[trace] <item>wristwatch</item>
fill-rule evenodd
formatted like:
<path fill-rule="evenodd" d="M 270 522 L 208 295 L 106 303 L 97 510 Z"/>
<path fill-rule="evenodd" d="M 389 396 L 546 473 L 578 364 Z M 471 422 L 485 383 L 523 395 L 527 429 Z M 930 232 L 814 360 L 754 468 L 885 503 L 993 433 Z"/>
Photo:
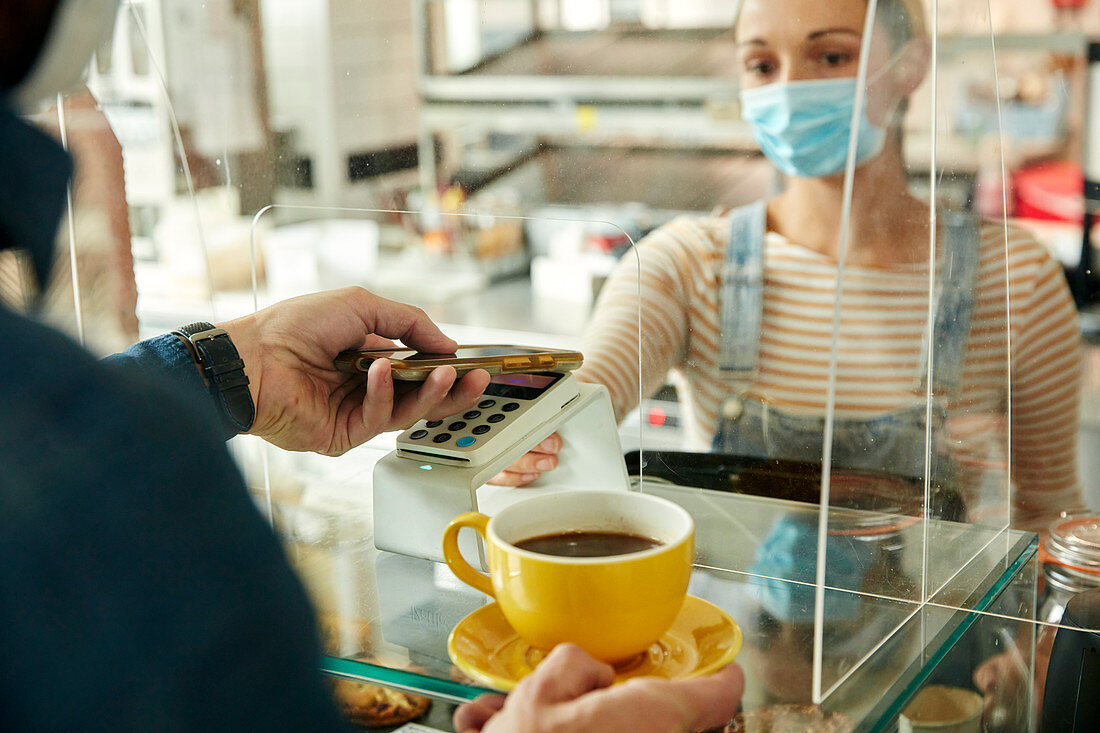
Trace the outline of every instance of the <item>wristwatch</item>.
<path fill-rule="evenodd" d="M 249 430 L 255 418 L 255 407 L 248 388 L 249 381 L 244 372 L 244 363 L 226 331 L 206 322 L 196 322 L 175 329 L 171 333 L 179 338 L 186 346 L 199 367 L 208 386 L 228 424 L 239 433 Z"/>

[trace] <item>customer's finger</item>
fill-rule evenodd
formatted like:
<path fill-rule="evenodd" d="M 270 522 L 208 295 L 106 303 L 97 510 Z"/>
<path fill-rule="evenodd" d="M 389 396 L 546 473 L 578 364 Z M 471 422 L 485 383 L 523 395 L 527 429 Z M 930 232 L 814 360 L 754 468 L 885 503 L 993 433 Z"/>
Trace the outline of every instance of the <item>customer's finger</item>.
<path fill-rule="evenodd" d="M 455 381 L 449 391 L 443 399 L 431 407 L 422 417 L 429 419 L 439 419 L 457 414 L 474 406 L 484 392 L 489 383 L 490 377 L 488 371 L 478 369 L 470 372 Z"/>
<path fill-rule="evenodd" d="M 688 702 L 685 710 L 694 717 L 686 723 L 686 730 L 702 730 L 722 726 L 734 717 L 744 692 L 745 680 L 743 672 L 738 665 L 732 663 L 716 674 L 705 677 L 687 680 L 677 680 L 670 682 L 670 686 Z"/>
<path fill-rule="evenodd" d="M 383 298 L 358 287 L 350 287 L 337 291 L 336 297 L 360 320 L 364 334 L 371 333 L 399 340 L 411 348 L 430 353 L 453 353 L 458 343 L 444 335 L 420 308 Z"/>
<path fill-rule="evenodd" d="M 486 694 L 460 706 L 455 712 L 452 723 L 457 733 L 478 733 L 492 716 L 501 710 L 506 700 L 505 695 L 493 694 Z"/>
<path fill-rule="evenodd" d="M 651 677 L 635 678 L 607 690 L 580 698 L 571 706 L 561 706 L 557 712 L 563 715 L 564 729 L 575 731 L 600 731 L 604 733 L 633 733 L 640 730 L 667 731 L 698 731 L 722 727 L 735 715 L 744 689 L 744 673 L 735 665 L 731 665 L 720 672 L 710 676 L 688 680 L 672 681 Z"/>
<path fill-rule="evenodd" d="M 395 397 L 391 366 L 388 359 L 375 359 L 368 368 L 366 387 L 362 396 L 362 408 L 360 418 L 355 424 L 349 424 L 349 434 L 354 442 L 360 438 L 367 439 L 384 430 L 392 415 Z"/>
<path fill-rule="evenodd" d="M 527 703 L 537 705 L 569 701 L 591 691 L 609 686 L 615 681 L 612 667 L 593 658 L 578 646 L 571 644 L 558 644 L 539 665 L 532 674 L 522 680 L 513 693 L 516 704 Z"/>
<path fill-rule="evenodd" d="M 426 378 L 411 390 L 403 391 L 397 398 L 393 405 L 391 422 L 394 427 L 408 427 L 445 401 L 449 392 L 456 381 L 456 370 L 450 366 L 441 366 L 432 370 Z"/>

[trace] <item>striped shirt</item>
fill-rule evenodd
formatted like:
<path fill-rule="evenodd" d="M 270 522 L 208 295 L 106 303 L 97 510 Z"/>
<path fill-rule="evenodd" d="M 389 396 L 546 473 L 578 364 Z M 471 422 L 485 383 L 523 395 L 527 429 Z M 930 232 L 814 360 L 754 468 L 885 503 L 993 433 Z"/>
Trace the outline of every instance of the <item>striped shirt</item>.
<path fill-rule="evenodd" d="M 710 446 L 722 401 L 739 391 L 793 414 L 822 415 L 826 407 L 838 273 L 836 261 L 769 231 L 765 239 L 763 315 L 756 374 L 748 383 L 736 381 L 717 368 L 720 337 L 718 293 L 729 222 L 720 217 L 681 217 L 654 232 L 639 244 L 636 257 L 627 253 L 603 289 L 584 342 L 585 363 L 578 377 L 607 385 L 619 420 L 637 404 L 639 392 L 650 395 L 671 377 L 679 385 L 690 442 L 697 447 Z M 984 222 L 974 308 L 960 387 L 948 403 L 949 433 L 961 465 L 1005 467 L 1011 454 L 1013 526 L 1040 529 L 1061 511 L 1082 508 L 1076 460 L 1081 352 L 1076 312 L 1059 266 L 1030 235 L 1010 227 L 1006 246 L 1003 226 Z M 928 263 L 897 269 L 845 267 L 837 333 L 836 418 L 865 418 L 925 402 L 923 345 L 929 325 Z"/>

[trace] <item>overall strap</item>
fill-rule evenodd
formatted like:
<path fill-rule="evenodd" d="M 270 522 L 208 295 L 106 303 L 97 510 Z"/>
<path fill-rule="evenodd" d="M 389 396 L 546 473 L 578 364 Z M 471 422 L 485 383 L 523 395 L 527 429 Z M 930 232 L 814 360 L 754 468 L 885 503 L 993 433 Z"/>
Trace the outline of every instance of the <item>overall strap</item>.
<path fill-rule="evenodd" d="M 736 377 L 747 378 L 755 372 L 763 309 L 763 248 L 766 225 L 766 202 L 762 200 L 735 209 L 729 215 L 730 225 L 726 260 L 722 268 L 719 295 L 720 338 L 718 367 L 724 372 Z"/>
<path fill-rule="evenodd" d="M 935 394 L 952 394 L 958 387 L 961 379 L 974 304 L 980 253 L 980 235 L 977 218 L 972 214 L 954 211 L 942 211 L 939 215 L 943 233 L 942 266 L 932 339 L 934 344 L 932 372 L 932 382 Z M 927 347 L 923 364 L 927 375 Z"/>

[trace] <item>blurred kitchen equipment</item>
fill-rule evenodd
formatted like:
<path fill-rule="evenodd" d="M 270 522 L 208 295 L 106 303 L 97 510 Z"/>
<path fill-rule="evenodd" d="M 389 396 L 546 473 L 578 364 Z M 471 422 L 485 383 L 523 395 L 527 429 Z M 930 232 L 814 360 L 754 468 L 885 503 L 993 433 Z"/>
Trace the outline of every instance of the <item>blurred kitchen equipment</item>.
<path fill-rule="evenodd" d="M 1045 732 L 1100 730 L 1100 667 L 1100 633 L 1094 630 L 1100 628 L 1100 588 L 1095 588 L 1076 595 L 1069 601 L 1061 618 L 1063 628 L 1058 628 L 1051 653 L 1043 702 L 1041 730 Z"/>

